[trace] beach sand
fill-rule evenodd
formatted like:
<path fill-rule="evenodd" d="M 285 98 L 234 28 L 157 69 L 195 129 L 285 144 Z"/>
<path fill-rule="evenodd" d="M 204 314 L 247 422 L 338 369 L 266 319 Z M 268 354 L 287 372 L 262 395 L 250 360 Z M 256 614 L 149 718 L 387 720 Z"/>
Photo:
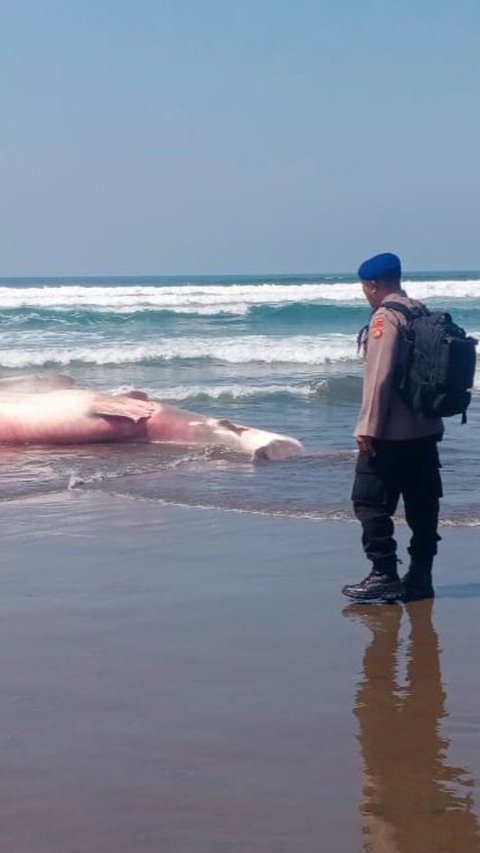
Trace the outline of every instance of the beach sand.
<path fill-rule="evenodd" d="M 365 574 L 357 524 L 319 522 L 175 507 L 92 494 L 74 493 L 1 506 L 0 682 L 0 736 L 2 763 L 0 782 L 0 850 L 4 853 L 285 853 L 361 853 L 468 853 L 480 850 L 479 652 L 480 630 L 479 534 L 475 529 L 444 529 L 437 573 L 437 600 L 405 606 L 347 607 L 340 586 Z M 407 530 L 399 528 L 403 550 Z"/>

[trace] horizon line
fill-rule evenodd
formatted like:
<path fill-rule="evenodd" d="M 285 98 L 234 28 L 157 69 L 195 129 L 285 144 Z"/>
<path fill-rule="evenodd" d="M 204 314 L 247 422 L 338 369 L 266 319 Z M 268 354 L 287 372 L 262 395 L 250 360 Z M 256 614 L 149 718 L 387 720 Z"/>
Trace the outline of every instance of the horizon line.
<path fill-rule="evenodd" d="M 336 276 L 347 276 L 358 280 L 357 272 L 336 270 L 320 271 L 291 271 L 287 272 L 271 271 L 239 272 L 220 272 L 198 273 L 189 272 L 179 273 L 147 273 L 143 272 L 127 273 L 114 272 L 110 273 L 53 273 L 0 275 L 0 282 L 16 280 L 73 279 L 131 279 L 135 278 L 170 279 L 180 279 L 193 278 L 197 279 L 220 278 L 259 278 L 263 276 L 270 278 L 276 277 L 287 278 L 295 277 Z M 423 275 L 436 273 L 449 274 L 473 274 L 480 275 L 480 268 L 435 268 L 403 270 L 402 279 L 418 274 Z"/>

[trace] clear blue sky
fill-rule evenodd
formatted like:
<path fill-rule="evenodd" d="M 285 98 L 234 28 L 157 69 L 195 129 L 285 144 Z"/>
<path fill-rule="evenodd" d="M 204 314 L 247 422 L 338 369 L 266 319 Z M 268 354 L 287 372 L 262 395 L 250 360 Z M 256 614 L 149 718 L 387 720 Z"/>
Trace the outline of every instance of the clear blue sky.
<path fill-rule="evenodd" d="M 368 254 L 385 250 L 400 252 L 408 269 L 480 269 L 480 0 L 240 0 L 0 0 L 0 275 L 349 271 Z"/>

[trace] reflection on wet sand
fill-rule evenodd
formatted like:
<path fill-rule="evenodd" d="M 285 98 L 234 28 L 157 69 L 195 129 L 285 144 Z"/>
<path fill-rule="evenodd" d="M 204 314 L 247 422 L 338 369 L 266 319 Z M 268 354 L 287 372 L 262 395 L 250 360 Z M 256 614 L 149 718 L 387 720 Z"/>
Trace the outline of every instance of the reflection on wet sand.
<path fill-rule="evenodd" d="M 371 630 L 372 636 L 363 658 L 363 676 L 358 686 L 354 711 L 359 723 L 359 739 L 364 770 L 364 780 L 360 808 L 364 825 L 364 850 L 370 853 L 478 853 L 480 846 L 479 824 L 472 798 L 473 783 L 463 768 L 453 766 L 447 762 L 448 741 L 440 733 L 440 724 L 446 713 L 446 696 L 442 685 L 438 638 L 432 622 L 432 601 L 423 601 L 405 607 L 352 605 L 344 610 L 345 615 L 359 620 Z M 406 678 L 401 682 L 399 670 L 399 630 L 405 614 L 409 621 L 409 635 L 405 652 Z"/>

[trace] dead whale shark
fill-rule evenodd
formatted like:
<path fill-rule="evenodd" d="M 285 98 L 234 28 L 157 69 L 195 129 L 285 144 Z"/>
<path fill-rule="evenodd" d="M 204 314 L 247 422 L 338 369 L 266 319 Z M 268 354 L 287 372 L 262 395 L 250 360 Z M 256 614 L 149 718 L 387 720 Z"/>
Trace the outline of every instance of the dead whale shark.
<path fill-rule="evenodd" d="M 199 414 L 150 398 L 145 392 L 138 390 L 117 394 L 77 388 L 70 376 L 58 375 L 49 377 L 29 376 L 0 380 L 0 444 L 73 445 L 104 442 L 172 442 L 186 444 L 219 445 L 249 455 L 252 459 L 281 460 L 304 453 L 301 442 L 292 437 Z"/>

